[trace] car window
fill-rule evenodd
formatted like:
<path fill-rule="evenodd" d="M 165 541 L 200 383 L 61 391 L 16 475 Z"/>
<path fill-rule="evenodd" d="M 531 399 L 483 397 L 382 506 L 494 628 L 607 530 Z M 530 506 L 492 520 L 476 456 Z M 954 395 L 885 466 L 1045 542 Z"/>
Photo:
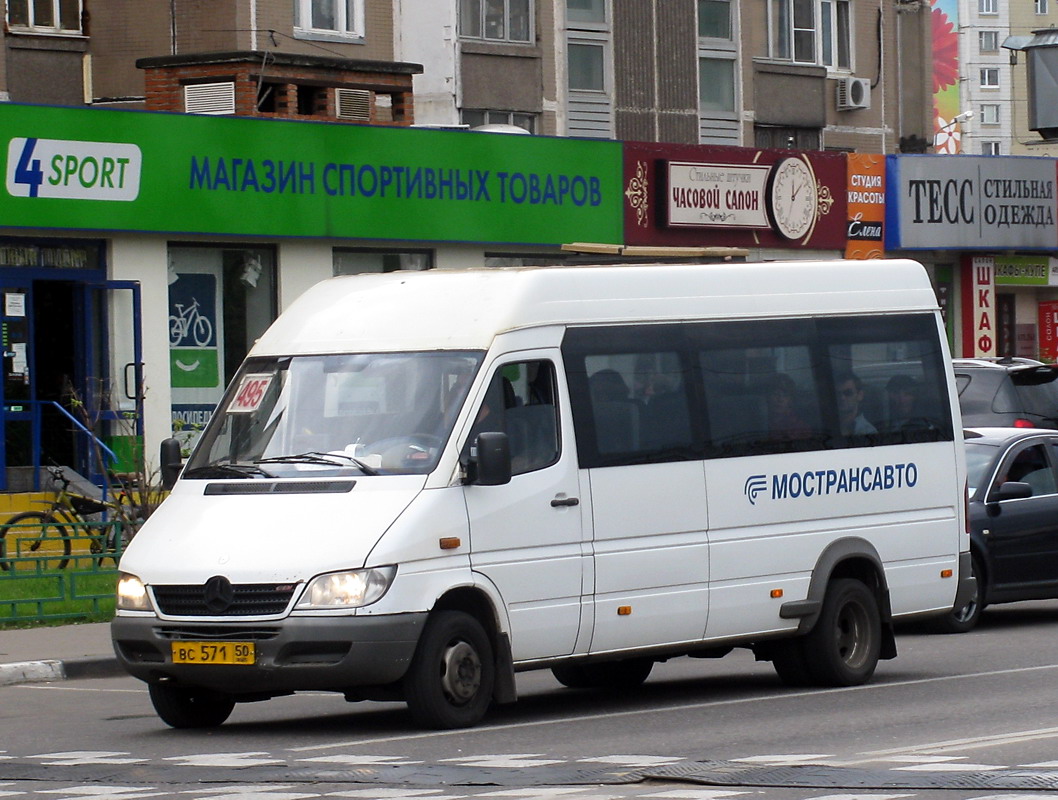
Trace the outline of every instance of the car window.
<path fill-rule="evenodd" d="M 966 446 L 966 454 L 969 494 L 973 495 L 978 487 L 989 478 L 989 473 L 997 454 L 997 449 L 994 445 L 967 441 Z"/>
<path fill-rule="evenodd" d="M 1033 497 L 1058 492 L 1054 471 L 1043 444 L 1034 444 L 1011 452 L 1006 459 L 997 477 L 997 484 L 1008 481 L 1025 482 L 1033 488 Z"/>
<path fill-rule="evenodd" d="M 1028 416 L 1042 418 L 1053 424 L 1058 423 L 1058 384 L 1051 382 L 1042 384 L 1016 385 L 1016 389 L 1024 413 Z"/>

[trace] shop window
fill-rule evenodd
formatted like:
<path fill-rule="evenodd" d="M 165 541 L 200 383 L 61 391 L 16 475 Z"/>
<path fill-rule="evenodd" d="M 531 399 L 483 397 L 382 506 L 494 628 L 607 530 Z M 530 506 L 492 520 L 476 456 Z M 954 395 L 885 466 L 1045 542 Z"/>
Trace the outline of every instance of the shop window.
<path fill-rule="evenodd" d="M 174 433 L 190 446 L 252 345 L 277 316 L 275 254 L 270 248 L 230 246 L 223 247 L 171 245 L 169 249 L 169 332 L 173 423 Z"/>
<path fill-rule="evenodd" d="M 16 30 L 20 28 L 29 29 L 34 32 L 77 34 L 83 33 L 81 21 L 82 9 L 81 0 L 7 0 L 7 20 L 10 27 Z"/>
<path fill-rule="evenodd" d="M 381 248 L 336 248 L 333 252 L 333 267 L 334 275 L 345 275 L 367 273 L 382 273 L 400 270 L 425 270 L 433 267 L 433 252 L 429 250 L 392 250 Z"/>

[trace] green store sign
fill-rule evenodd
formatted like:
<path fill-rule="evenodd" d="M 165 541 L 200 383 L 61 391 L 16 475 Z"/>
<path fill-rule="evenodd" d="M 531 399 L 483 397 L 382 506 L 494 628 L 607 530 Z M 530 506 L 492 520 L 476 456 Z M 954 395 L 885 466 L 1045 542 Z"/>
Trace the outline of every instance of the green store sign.
<path fill-rule="evenodd" d="M 995 284 L 1001 286 L 1019 285 L 1028 286 L 1039 286 L 1058 285 L 1058 269 L 1052 267 L 1052 259 L 1046 256 L 996 256 L 994 260 L 995 265 L 994 280 Z"/>
<path fill-rule="evenodd" d="M 5 190 L 0 197 L 0 219 L 5 227 L 195 233 L 286 237 L 357 238 L 555 245 L 575 241 L 622 243 L 621 146 L 618 142 L 401 128 L 0 104 L 0 152 L 6 151 Z"/>

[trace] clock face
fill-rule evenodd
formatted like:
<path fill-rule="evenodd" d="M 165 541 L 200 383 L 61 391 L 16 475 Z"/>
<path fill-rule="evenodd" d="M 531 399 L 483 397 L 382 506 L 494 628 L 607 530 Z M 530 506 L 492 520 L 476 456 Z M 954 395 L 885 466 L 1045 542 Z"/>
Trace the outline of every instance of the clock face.
<path fill-rule="evenodd" d="M 770 209 L 773 222 L 778 233 L 786 239 L 799 239 L 805 236 L 811 229 L 816 220 L 818 204 L 818 191 L 811 168 L 804 160 L 798 157 L 788 157 L 777 163 L 772 174 L 769 192 Z"/>

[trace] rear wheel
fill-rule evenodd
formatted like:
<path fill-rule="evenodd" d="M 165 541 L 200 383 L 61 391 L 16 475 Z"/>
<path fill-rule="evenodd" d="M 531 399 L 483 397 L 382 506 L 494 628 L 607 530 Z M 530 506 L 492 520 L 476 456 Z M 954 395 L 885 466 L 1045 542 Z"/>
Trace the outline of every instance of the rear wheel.
<path fill-rule="evenodd" d="M 158 716 L 168 725 L 174 728 L 198 728 L 217 727 L 227 720 L 233 710 L 235 702 L 232 696 L 224 693 L 202 688 L 190 688 L 174 686 L 167 684 L 149 684 L 150 698 Z"/>
<path fill-rule="evenodd" d="M 71 551 L 71 542 L 67 529 L 48 513 L 30 511 L 16 515 L 7 521 L 0 532 L 0 567 L 4 570 L 31 571 L 49 571 L 66 568 Z"/>
<path fill-rule="evenodd" d="M 614 690 L 635 688 L 645 682 L 652 670 L 654 663 L 651 659 L 638 659 L 582 664 L 563 664 L 552 668 L 552 672 L 556 679 L 565 686 L 571 688 L 596 688 Z"/>
<path fill-rule="evenodd" d="M 811 631 L 804 637 L 803 644 L 806 662 L 814 683 L 826 686 L 849 686 L 862 684 L 868 681 L 876 668 L 881 648 L 882 628 L 877 601 L 872 591 L 861 581 L 853 579 L 837 579 L 828 586 L 819 618 Z"/>
<path fill-rule="evenodd" d="M 404 682 L 405 698 L 412 716 L 422 726 L 439 729 L 472 727 L 483 718 L 491 702 L 495 680 L 495 667 L 491 643 L 482 625 L 471 615 L 457 611 L 440 611 L 431 615 L 426 624 Z"/>

